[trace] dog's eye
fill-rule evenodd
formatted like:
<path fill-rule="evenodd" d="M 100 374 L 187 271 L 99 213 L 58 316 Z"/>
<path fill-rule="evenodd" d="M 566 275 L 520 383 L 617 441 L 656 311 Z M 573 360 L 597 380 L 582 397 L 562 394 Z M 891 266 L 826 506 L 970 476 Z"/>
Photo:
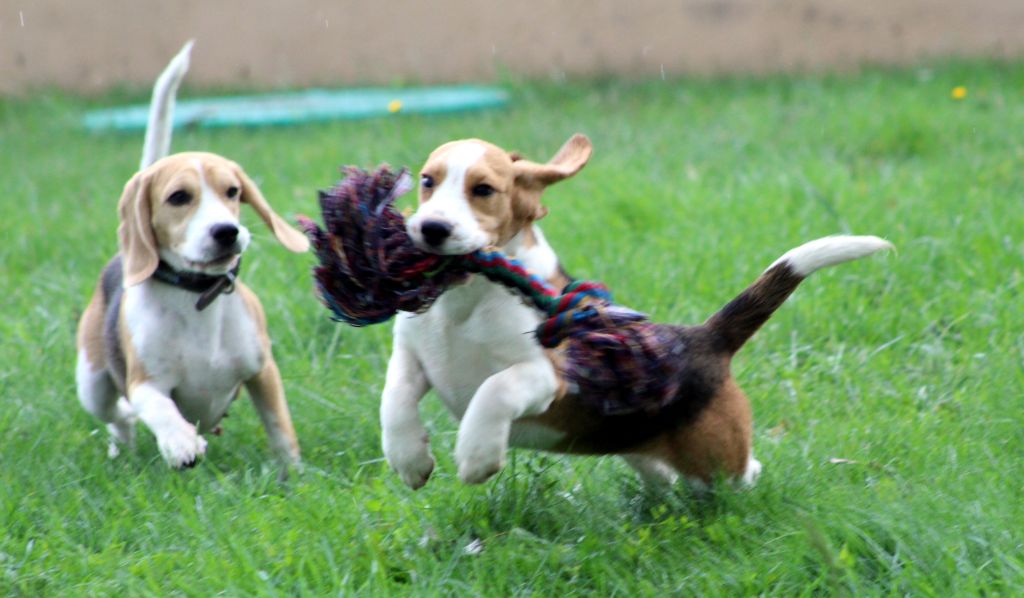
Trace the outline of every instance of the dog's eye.
<path fill-rule="evenodd" d="M 488 197 L 494 194 L 495 189 L 489 185 L 485 184 L 478 184 L 472 188 L 472 194 L 479 197 Z"/>
<path fill-rule="evenodd" d="M 425 174 L 421 175 L 421 186 L 425 189 L 433 189 L 435 182 L 432 176 Z"/>
<path fill-rule="evenodd" d="M 171 194 L 167 199 L 167 203 L 168 203 L 174 206 L 182 206 L 190 203 L 192 199 L 192 195 L 186 191 L 182 190 L 178 190 Z"/>
<path fill-rule="evenodd" d="M 232 186 L 227 189 L 226 194 L 228 198 L 235 198 L 238 194 L 239 190 L 237 186 Z"/>

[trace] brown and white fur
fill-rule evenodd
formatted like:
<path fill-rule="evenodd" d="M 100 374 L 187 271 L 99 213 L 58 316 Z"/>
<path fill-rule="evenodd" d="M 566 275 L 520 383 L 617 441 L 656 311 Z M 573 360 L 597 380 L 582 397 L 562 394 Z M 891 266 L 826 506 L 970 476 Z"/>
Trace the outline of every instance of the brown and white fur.
<path fill-rule="evenodd" d="M 425 314 L 399 313 L 381 403 L 382 445 L 388 462 L 412 489 L 425 484 L 434 466 L 426 430 L 418 413 L 418 402 L 431 387 L 460 422 L 454 451 L 459 475 L 467 483 L 482 483 L 504 466 L 508 445 L 568 453 L 621 455 L 649 481 L 669 483 L 681 475 L 699 487 L 708 484 L 718 472 L 751 485 L 762 468 L 752 454 L 752 420 L 750 404 L 729 373 L 730 358 L 807 275 L 821 268 L 861 257 L 891 246 L 877 237 L 837 236 L 816 240 L 789 251 L 744 292 L 701 326 L 675 327 L 685 341 L 692 392 L 686 411 L 670 410 L 657 415 L 603 416 L 588 408 L 561 377 L 557 364 L 560 353 L 542 348 L 531 335 L 542 315 L 508 290 L 480 276 L 446 292 Z M 590 158 L 591 146 L 588 138 L 576 134 L 547 164 L 532 163 L 489 143 L 475 139 L 450 142 L 433 151 L 421 170 L 420 205 L 406 226 L 418 247 L 439 254 L 465 254 L 486 246 L 496 246 L 522 260 L 530 270 L 558 285 L 567 281 L 555 255 L 535 222 L 547 213 L 539 199 L 546 186 L 576 174 Z"/>
<path fill-rule="evenodd" d="M 153 278 L 161 259 L 179 272 L 222 275 L 232 270 L 251 241 L 250 233 L 239 221 L 240 203 L 249 203 L 285 248 L 299 253 L 309 246 L 304 236 L 284 222 L 272 209 L 254 183 L 238 165 L 216 154 L 193 152 L 164 157 L 170 145 L 175 90 L 187 70 L 191 41 L 171 62 L 155 86 L 141 169 L 125 186 L 119 205 L 119 254 L 108 264 L 80 321 L 77 337 L 78 359 L 76 374 L 78 397 L 83 407 L 106 424 L 111 435 L 109 454 L 116 457 L 120 444 L 133 445 L 135 421 L 140 420 L 154 433 L 161 455 L 172 468 L 192 466 L 205 453 L 206 442 L 201 433 L 213 431 L 244 384 L 261 418 L 275 453 L 287 463 L 298 463 L 299 449 L 259 300 L 248 287 L 236 280 L 233 292 L 222 293 L 201 311 L 196 308 L 197 293 Z"/>

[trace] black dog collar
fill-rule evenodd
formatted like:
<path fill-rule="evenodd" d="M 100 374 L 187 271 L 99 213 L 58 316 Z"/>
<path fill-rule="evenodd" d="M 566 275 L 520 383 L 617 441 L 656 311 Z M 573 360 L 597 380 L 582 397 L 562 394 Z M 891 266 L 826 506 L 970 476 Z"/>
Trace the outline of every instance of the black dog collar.
<path fill-rule="evenodd" d="M 200 273 L 180 271 L 175 269 L 163 260 L 159 260 L 158 267 L 152 276 L 157 280 L 188 291 L 201 294 L 195 305 L 196 311 L 201 311 L 211 304 L 221 293 L 231 293 L 234 289 L 235 280 L 240 269 L 241 259 L 235 267 L 226 274 L 218 275 L 209 275 Z"/>

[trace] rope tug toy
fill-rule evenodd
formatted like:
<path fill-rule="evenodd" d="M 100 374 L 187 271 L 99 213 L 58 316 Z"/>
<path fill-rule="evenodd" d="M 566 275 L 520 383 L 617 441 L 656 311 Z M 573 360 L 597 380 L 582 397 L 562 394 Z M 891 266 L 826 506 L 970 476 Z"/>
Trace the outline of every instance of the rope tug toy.
<path fill-rule="evenodd" d="M 355 327 L 384 322 L 400 311 L 423 312 L 448 288 L 478 273 L 515 291 L 548 316 L 534 331 L 541 346 L 558 349 L 564 358 L 555 360 L 572 389 L 604 415 L 623 415 L 644 412 L 653 415 L 685 397 L 679 380 L 684 379 L 683 343 L 672 327 L 649 322 L 644 314 L 613 304 L 609 289 L 599 282 L 573 281 L 561 292 L 526 270 L 522 263 L 496 250 L 480 250 L 466 255 L 442 256 L 418 250 L 407 233 L 404 218 L 394 207 L 395 200 L 412 188 L 407 170 L 394 171 L 383 165 L 372 174 L 355 167 L 342 168 L 344 179 L 331 189 L 319 194 L 325 229 L 301 215 L 298 220 L 313 244 L 319 263 L 313 271 L 318 294 L 335 318 Z"/>

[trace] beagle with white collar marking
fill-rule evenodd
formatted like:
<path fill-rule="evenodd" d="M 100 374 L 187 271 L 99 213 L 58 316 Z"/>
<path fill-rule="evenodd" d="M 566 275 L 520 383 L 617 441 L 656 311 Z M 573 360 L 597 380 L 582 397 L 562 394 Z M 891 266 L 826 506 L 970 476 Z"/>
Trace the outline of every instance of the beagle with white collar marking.
<path fill-rule="evenodd" d="M 575 394 L 559 372 L 559 351 L 543 349 L 532 334 L 543 315 L 507 289 L 478 275 L 442 295 L 425 314 L 400 313 L 395 325 L 393 350 L 388 367 L 381 405 L 382 443 L 386 459 L 406 484 L 415 489 L 425 484 L 434 466 L 426 430 L 419 415 L 418 402 L 431 387 L 460 422 L 454 455 L 462 481 L 479 484 L 503 468 L 508 445 L 566 453 L 622 455 L 648 481 L 670 483 L 681 475 L 696 486 L 706 486 L 718 472 L 751 485 L 762 468 L 752 454 L 752 420 L 750 404 L 729 373 L 730 359 L 808 275 L 818 269 L 875 253 L 892 245 L 876 237 L 837 236 L 816 240 L 789 251 L 746 290 L 701 326 L 672 327 L 686 346 L 688 396 L 659 414 L 601 415 Z M 489 143 L 474 139 L 450 142 L 433 151 L 421 170 L 419 207 L 406 226 L 417 247 L 438 254 L 463 254 L 494 245 L 519 258 L 531 271 L 561 288 L 568 280 L 535 221 L 547 214 L 539 199 L 547 186 L 576 174 L 589 160 L 592 145 L 585 136 L 574 135 L 547 164 L 532 163 Z"/>
<path fill-rule="evenodd" d="M 274 451 L 286 464 L 299 462 L 299 449 L 278 370 L 273 358 L 263 310 L 255 294 L 236 278 L 242 254 L 250 243 L 250 233 L 239 221 L 240 203 L 250 204 L 284 247 L 297 253 L 308 249 L 307 239 L 275 213 L 254 183 L 237 164 L 215 154 L 195 152 L 162 157 L 169 150 L 175 90 L 187 70 L 191 41 L 171 62 L 155 86 L 141 169 L 126 185 L 119 203 L 119 254 L 107 265 L 78 326 L 76 383 L 82 407 L 106 423 L 111 434 L 109 455 L 117 456 L 119 443 L 133 445 L 135 422 L 140 419 L 154 433 L 161 455 L 171 467 L 190 467 L 205 453 L 206 442 L 200 433 L 214 431 L 243 384 L 247 388 L 261 418 Z"/>

